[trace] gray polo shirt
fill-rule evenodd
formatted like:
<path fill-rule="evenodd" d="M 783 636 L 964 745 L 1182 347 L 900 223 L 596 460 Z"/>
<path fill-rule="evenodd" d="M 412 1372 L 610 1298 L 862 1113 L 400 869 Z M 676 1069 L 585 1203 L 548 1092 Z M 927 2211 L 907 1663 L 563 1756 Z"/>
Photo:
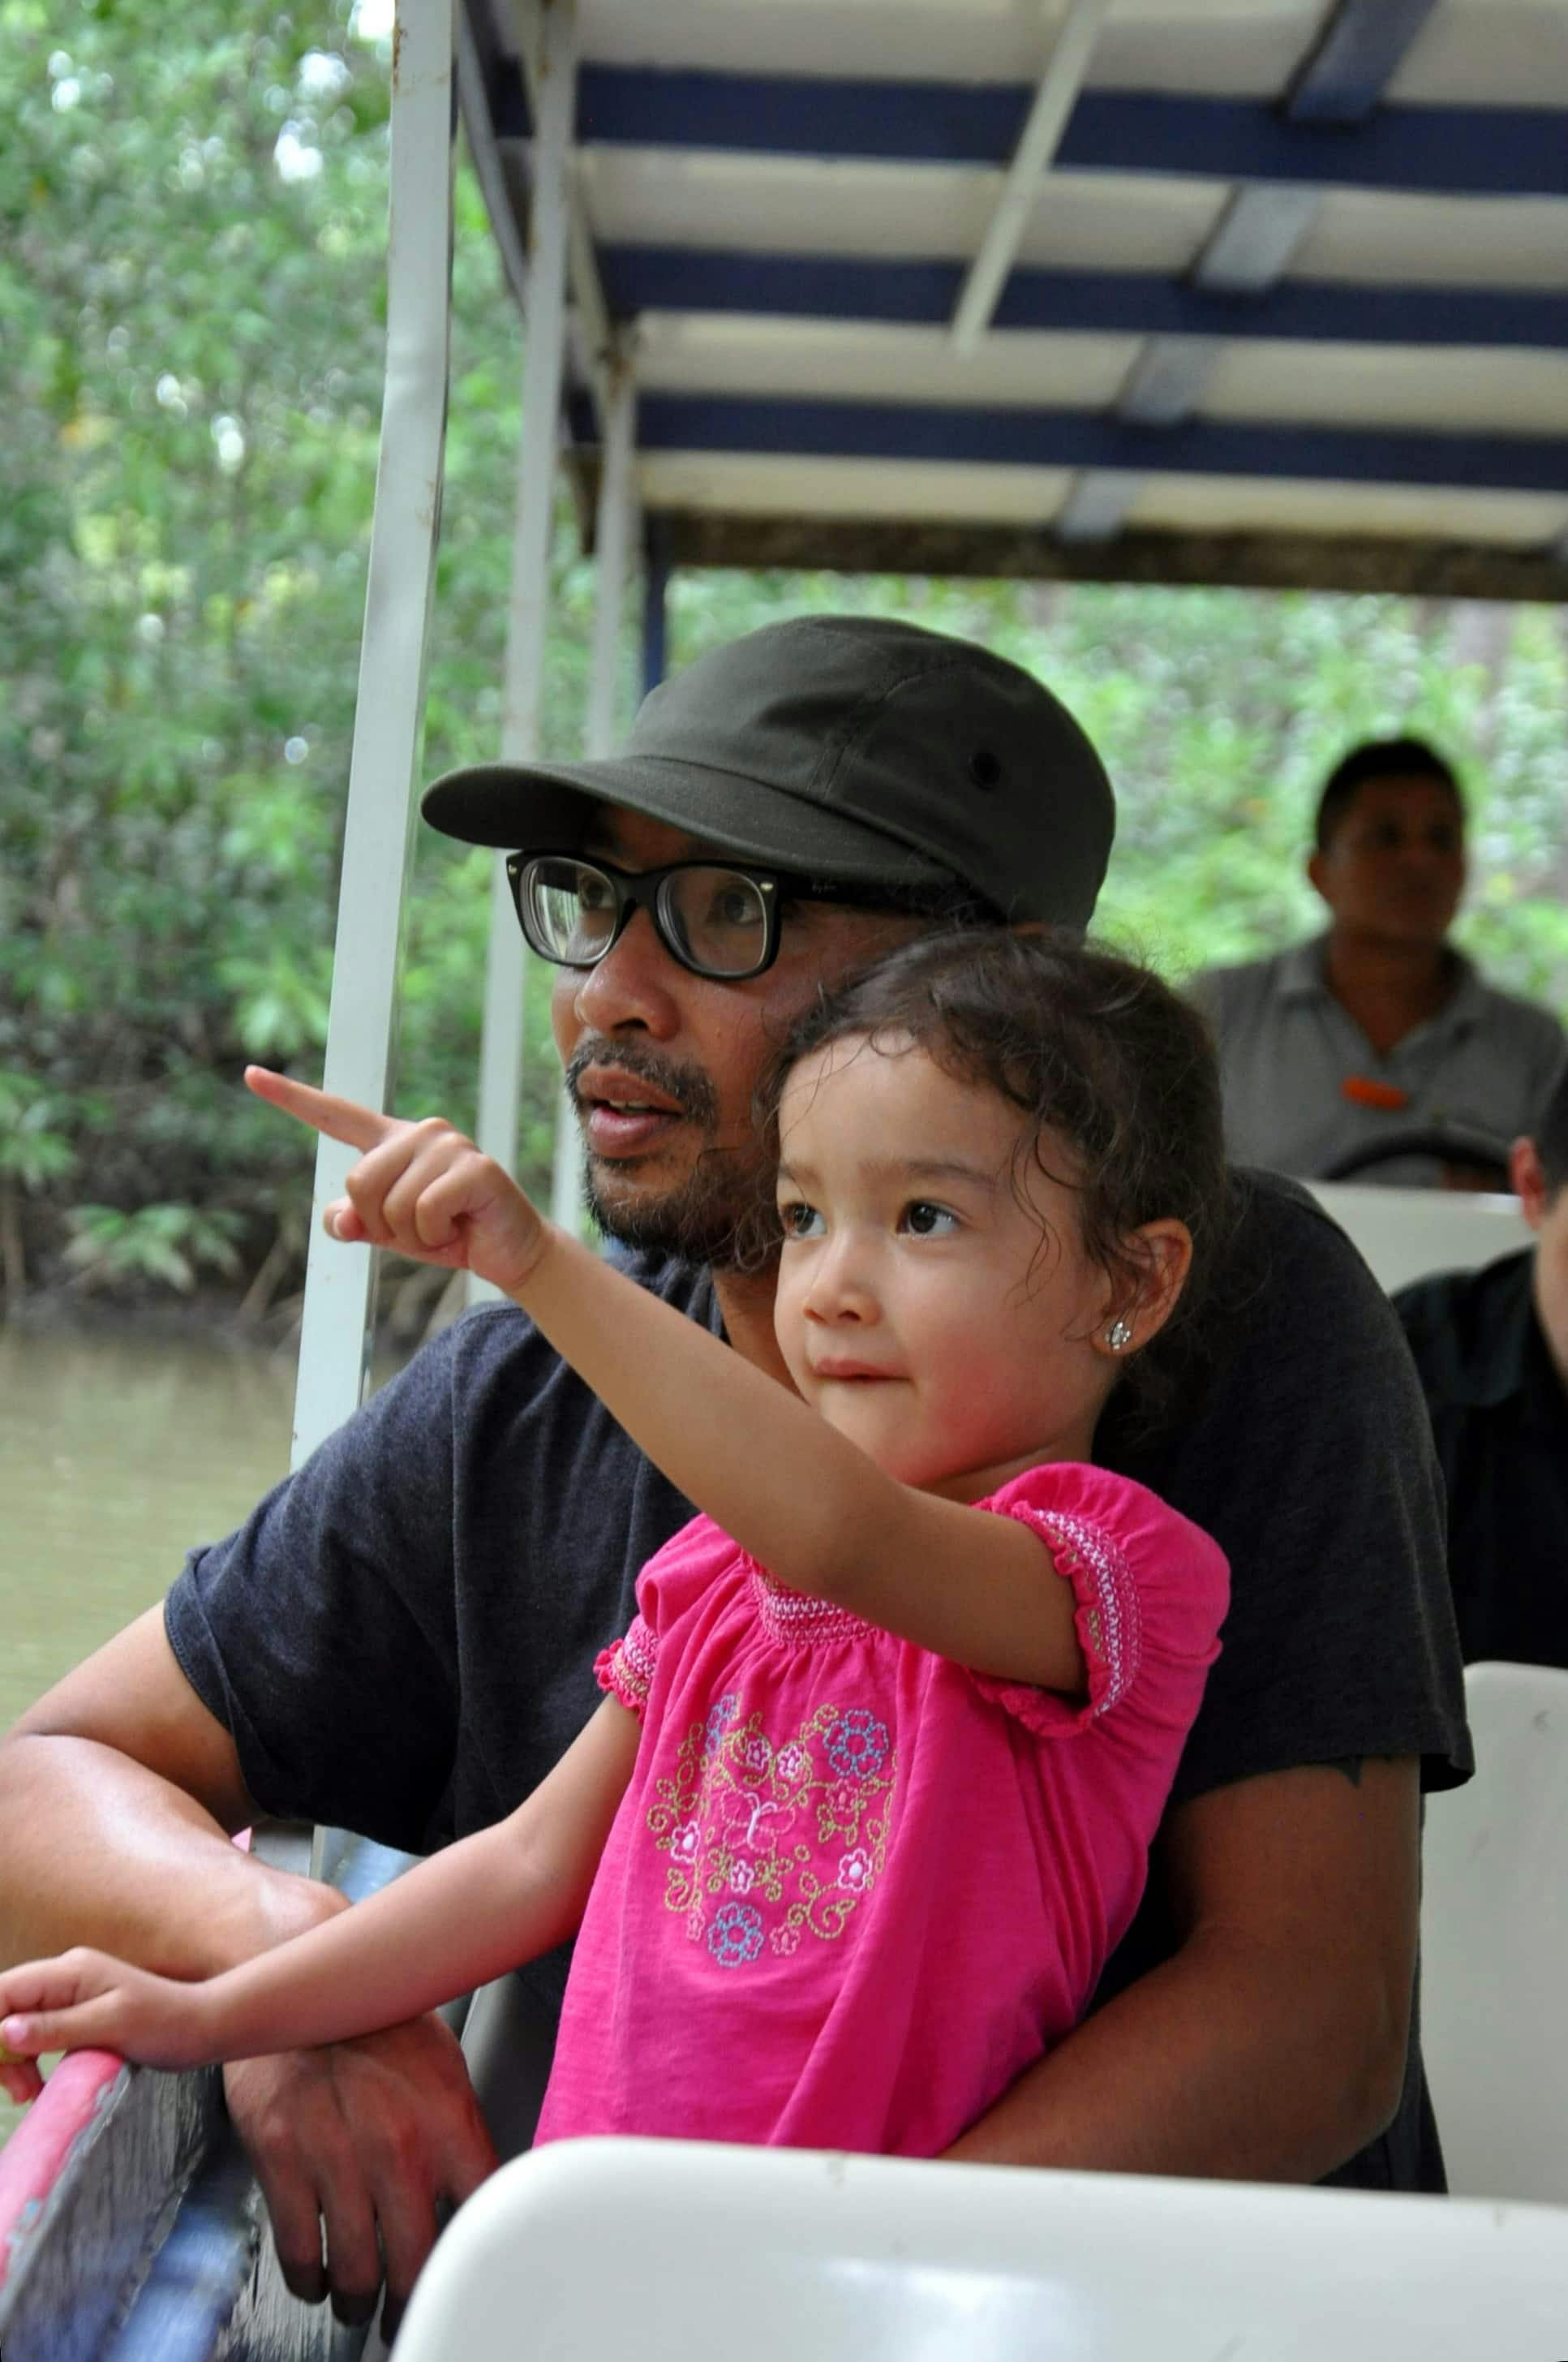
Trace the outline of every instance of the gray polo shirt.
<path fill-rule="evenodd" d="M 1472 963 L 1454 952 L 1456 988 L 1443 1010 L 1381 1054 L 1327 988 L 1323 936 L 1267 959 L 1205 971 L 1192 978 L 1187 991 L 1215 1032 L 1220 1054 L 1228 1152 L 1234 1161 L 1319 1178 L 1343 1155 L 1407 1130 L 1447 1126 L 1511 1140 L 1535 1124 L 1568 1054 L 1563 1026 L 1545 1009 L 1487 987 Z M 1403 1158 L 1367 1168 L 1364 1179 L 1387 1185 L 1431 1186 L 1441 1177 L 1432 1158 Z"/>

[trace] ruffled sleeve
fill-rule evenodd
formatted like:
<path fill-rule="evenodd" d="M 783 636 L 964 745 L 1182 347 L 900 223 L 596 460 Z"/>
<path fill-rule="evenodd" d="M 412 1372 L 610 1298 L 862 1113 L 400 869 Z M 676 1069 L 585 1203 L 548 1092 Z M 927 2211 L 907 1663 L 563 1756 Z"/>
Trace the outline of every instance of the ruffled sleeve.
<path fill-rule="evenodd" d="M 658 1635 L 640 1612 L 624 1636 L 595 1659 L 595 1674 L 600 1688 L 612 1695 L 641 1718 L 646 1710 L 657 1659 Z"/>
<path fill-rule="evenodd" d="M 641 1717 L 645 1711 L 652 1686 L 662 1634 L 670 1632 L 738 1555 L 737 1545 L 707 1518 L 699 1515 L 680 1529 L 646 1562 L 636 1581 L 637 1613 L 624 1636 L 597 1656 L 594 1672 L 599 1686 Z"/>
<path fill-rule="evenodd" d="M 1218 1633 L 1228 1602 L 1228 1562 L 1212 1538 L 1143 1486 L 1104 1470 L 1078 1462 L 1054 1462 L 1027 1471 L 979 1507 L 1026 1524 L 1038 1534 L 1058 1576 L 1072 1584 L 1076 1628 L 1087 1673 L 1087 1697 L 1081 1699 L 973 1672 L 974 1685 L 1039 1737 L 1063 1737 L 1085 1729 L 1180 1668 L 1182 1688 L 1201 1678 L 1218 1652 Z"/>

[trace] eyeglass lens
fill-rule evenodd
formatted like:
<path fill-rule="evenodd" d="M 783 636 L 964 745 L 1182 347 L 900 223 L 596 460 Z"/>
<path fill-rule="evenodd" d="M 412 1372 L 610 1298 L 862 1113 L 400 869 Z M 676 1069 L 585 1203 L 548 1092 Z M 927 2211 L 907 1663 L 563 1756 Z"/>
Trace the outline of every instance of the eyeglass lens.
<path fill-rule="evenodd" d="M 718 866 L 691 864 L 667 872 L 655 886 L 652 918 L 669 950 L 685 964 L 714 976 L 739 977 L 758 972 L 766 961 L 769 936 L 767 903 L 761 885 L 742 873 Z M 564 965 L 592 966 L 616 941 L 628 892 L 595 865 L 565 856 L 544 856 L 529 861 L 522 873 L 520 908 L 531 943 L 543 956 Z"/>

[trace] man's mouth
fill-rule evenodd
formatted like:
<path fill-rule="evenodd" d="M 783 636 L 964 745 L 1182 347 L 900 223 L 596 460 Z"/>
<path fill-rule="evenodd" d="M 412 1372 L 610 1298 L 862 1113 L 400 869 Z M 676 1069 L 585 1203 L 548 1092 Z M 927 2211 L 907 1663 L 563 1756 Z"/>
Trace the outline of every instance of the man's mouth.
<path fill-rule="evenodd" d="M 625 1158 L 648 1153 L 684 1119 L 685 1111 L 677 1100 L 633 1076 L 591 1065 L 574 1077 L 573 1095 L 581 1118 L 586 1143 L 591 1154 L 611 1158 Z"/>

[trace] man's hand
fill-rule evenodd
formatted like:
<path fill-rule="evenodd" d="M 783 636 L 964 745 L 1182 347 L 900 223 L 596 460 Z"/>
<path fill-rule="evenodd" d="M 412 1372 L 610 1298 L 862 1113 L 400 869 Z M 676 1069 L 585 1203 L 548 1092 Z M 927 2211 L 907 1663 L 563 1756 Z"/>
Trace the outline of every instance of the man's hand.
<path fill-rule="evenodd" d="M 313 2303 L 329 2295 L 337 2317 L 354 2324 L 370 2320 L 384 2274 L 388 2294 L 383 2330 L 389 2335 L 444 2220 L 494 2169 L 497 2160 L 455 2036 L 433 2015 L 340 2046 L 236 2063 L 225 2070 L 228 2107 L 261 2184 L 285 2280 L 295 2295 Z"/>
<path fill-rule="evenodd" d="M 325 1135 L 363 1153 L 345 1180 L 346 1197 L 326 1207 L 322 1220 L 328 1233 L 345 1243 L 365 1242 L 446 1268 L 468 1269 L 510 1296 L 524 1284 L 548 1245 L 552 1230 L 502 1167 L 446 1122 L 433 1118 L 416 1123 L 392 1118 L 252 1065 L 244 1076 L 254 1095 Z"/>

